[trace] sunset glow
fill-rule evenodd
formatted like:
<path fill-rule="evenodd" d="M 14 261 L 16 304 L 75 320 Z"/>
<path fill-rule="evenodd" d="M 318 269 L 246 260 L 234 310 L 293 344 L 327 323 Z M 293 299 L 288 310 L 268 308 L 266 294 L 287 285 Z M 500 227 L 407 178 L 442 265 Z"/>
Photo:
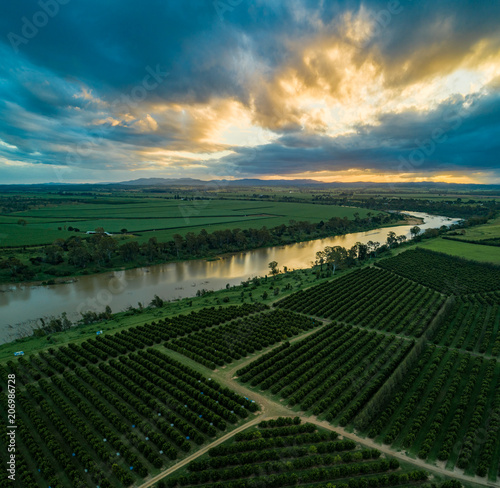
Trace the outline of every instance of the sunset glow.
<path fill-rule="evenodd" d="M 112 21 L 118 2 L 67 5 L 31 40 L 20 41 L 26 7 L 10 4 L 0 22 L 4 35 L 1 41 L 0 171 L 5 182 L 63 181 L 67 182 L 124 180 L 130 171 L 143 177 L 247 178 L 310 178 L 322 181 L 418 181 L 500 183 L 498 156 L 500 135 L 500 35 L 494 20 L 500 13 L 500 5 L 453 2 L 453 6 L 430 2 L 349 2 L 329 7 L 329 1 L 313 6 L 308 2 L 242 2 L 221 13 L 211 2 L 177 5 L 170 2 L 159 11 L 148 11 L 132 4 L 123 8 L 120 27 Z M 129 34 L 127 28 L 138 21 L 149 35 Z M 90 40 L 84 32 L 89 17 L 98 18 Z"/>

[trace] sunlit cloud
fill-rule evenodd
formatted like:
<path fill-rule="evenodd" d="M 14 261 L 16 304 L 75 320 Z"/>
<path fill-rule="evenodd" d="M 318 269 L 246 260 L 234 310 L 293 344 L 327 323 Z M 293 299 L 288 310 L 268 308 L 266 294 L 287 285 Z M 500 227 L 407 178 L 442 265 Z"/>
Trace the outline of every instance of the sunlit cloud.
<path fill-rule="evenodd" d="M 53 181 L 53 168 L 66 168 L 65 178 L 76 180 L 87 176 L 99 181 L 119 181 L 129 172 L 146 176 L 209 177 L 315 178 L 324 181 L 400 181 L 497 182 L 500 132 L 500 33 L 498 25 L 500 5 L 487 2 L 473 6 L 468 2 L 399 2 L 399 7 L 387 16 L 388 3 L 376 1 L 341 3 L 307 1 L 242 3 L 221 23 L 210 1 L 201 6 L 195 0 L 166 4 L 161 12 L 131 3 L 89 1 L 89 6 L 68 5 L 44 32 L 15 56 L 5 39 L 0 41 L 0 171 L 9 166 L 8 181 L 23 181 L 25 168 L 36 167 L 38 177 L 48 168 L 44 181 Z M 0 22 L 4 31 L 14 30 L 23 8 L 14 3 Z M 121 5 L 123 25 L 135 25 L 145 35 L 131 36 L 115 22 L 115 5 Z M 152 72 L 168 72 L 168 76 L 142 91 L 145 77 Z M 93 24 L 93 35 L 89 38 L 86 27 Z"/>

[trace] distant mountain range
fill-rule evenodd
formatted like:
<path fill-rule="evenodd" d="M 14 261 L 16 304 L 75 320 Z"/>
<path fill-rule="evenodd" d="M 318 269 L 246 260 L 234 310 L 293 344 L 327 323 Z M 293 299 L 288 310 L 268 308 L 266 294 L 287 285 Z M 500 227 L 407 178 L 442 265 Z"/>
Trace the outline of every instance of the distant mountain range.
<path fill-rule="evenodd" d="M 111 185 L 142 186 L 206 186 L 211 188 L 218 187 L 261 187 L 265 186 L 274 187 L 304 187 L 311 186 L 319 188 L 330 188 L 337 187 L 354 188 L 362 186 L 365 187 L 371 186 L 376 187 L 390 187 L 437 188 L 450 189 L 454 187 L 465 189 L 481 188 L 482 190 L 489 189 L 496 190 L 500 189 L 500 185 L 463 184 L 449 183 L 423 182 L 387 183 L 359 182 L 348 183 L 344 182 L 324 182 L 312 179 L 302 179 L 286 180 L 282 179 L 264 180 L 259 179 L 219 180 L 213 180 L 207 181 L 190 178 L 169 179 L 161 178 L 142 178 L 138 179 L 116 183 L 107 183 Z"/>
<path fill-rule="evenodd" d="M 288 186 L 321 185 L 325 185 L 325 183 L 320 181 L 310 179 L 288 180 L 263 180 L 259 179 L 219 180 L 213 180 L 207 181 L 190 178 L 171 179 L 157 178 L 143 178 L 134 180 L 117 183 L 116 184 L 134 186 L 203 186 L 207 185 L 230 186 Z"/>
<path fill-rule="evenodd" d="M 390 183 L 358 182 L 347 183 L 343 182 L 324 182 L 312 179 L 301 179 L 287 180 L 283 179 L 265 180 L 260 179 L 216 180 L 205 181 L 200 179 L 186 178 L 141 178 L 133 180 L 120 182 L 83 183 L 67 183 L 21 184 L 0 185 L 0 188 L 7 188 L 30 187 L 34 189 L 50 187 L 69 191 L 77 186 L 81 190 L 91 190 L 96 188 L 123 187 L 205 187 L 210 190 L 229 187 L 308 187 L 319 189 L 340 188 L 408 188 L 413 189 L 426 188 L 450 191 L 457 190 L 466 191 L 474 189 L 500 191 L 500 185 L 465 184 L 451 183 L 419 182 Z"/>

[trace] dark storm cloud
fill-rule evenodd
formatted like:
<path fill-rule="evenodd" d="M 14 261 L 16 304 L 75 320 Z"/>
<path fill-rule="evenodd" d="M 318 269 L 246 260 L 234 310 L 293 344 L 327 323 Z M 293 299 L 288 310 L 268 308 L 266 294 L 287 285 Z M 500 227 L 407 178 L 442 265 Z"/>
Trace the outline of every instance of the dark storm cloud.
<path fill-rule="evenodd" d="M 281 174 L 295 174 L 307 171 L 345 171 L 351 169 L 368 169 L 383 173 L 455 171 L 462 169 L 473 171 L 497 171 L 499 167 L 500 141 L 500 93 L 496 92 L 480 96 L 473 96 L 450 99 L 431 112 L 419 113 L 412 111 L 382 115 L 377 126 L 359 126 L 356 133 L 334 138 L 320 135 L 309 135 L 298 133 L 284 135 L 272 143 L 255 148 L 242 148 L 235 154 L 224 159 L 231 166 L 255 175 L 274 175 L 278 167 Z"/>
<path fill-rule="evenodd" d="M 0 143 L 0 155 L 10 160 L 49 164 L 67 164 L 68 154 L 89 143 L 95 147 L 77 162 L 83 166 L 123 168 L 136 167 L 142 160 L 141 151 L 151 148 L 200 152 L 221 151 L 228 146 L 208 142 L 208 124 L 188 114 L 188 122 L 172 105 L 209 104 L 215 99 L 236 100 L 253 112 L 252 121 L 279 134 L 274 143 L 252 148 L 233 147 L 236 154 L 218 162 L 250 174 L 292 174 L 307 167 L 311 171 L 357 168 L 391 172 L 420 147 L 416 140 L 427 141 L 438 127 L 447 134 L 414 170 L 433 171 L 437 165 L 469 169 L 497 170 L 499 123 L 498 86 L 492 86 L 488 93 L 472 97 L 460 114 L 460 125 L 452 129 L 453 121 L 446 121 L 446 112 L 464 104 L 464 99 L 449 100 L 430 112 L 406 111 L 379 115 L 379 125 L 357 126 L 355 135 L 326 137 L 319 121 L 314 132 L 301 129 L 302 112 L 290 103 L 279 82 L 293 75 L 304 88 L 326 91 L 333 99 L 345 96 L 345 70 L 328 59 L 326 48 L 334 45 L 348 51 L 356 67 L 371 62 L 387 88 L 399 92 L 414 82 L 426 81 L 493 56 L 500 50 L 500 2 L 407 0 L 370 1 L 256 0 L 185 0 L 181 2 L 158 0 L 129 1 L 119 0 L 20 0 L 0 6 Z M 136 105 L 114 103 L 141 85 L 149 70 L 159 70 L 169 74 Z M 346 29 L 346 15 L 368 18 L 375 29 L 368 38 L 355 38 Z M 154 128 L 146 117 L 160 103 L 171 108 L 154 116 Z M 308 66 L 302 52 L 307 48 L 314 54 Z M 43 11 L 49 12 L 44 23 Z"/>

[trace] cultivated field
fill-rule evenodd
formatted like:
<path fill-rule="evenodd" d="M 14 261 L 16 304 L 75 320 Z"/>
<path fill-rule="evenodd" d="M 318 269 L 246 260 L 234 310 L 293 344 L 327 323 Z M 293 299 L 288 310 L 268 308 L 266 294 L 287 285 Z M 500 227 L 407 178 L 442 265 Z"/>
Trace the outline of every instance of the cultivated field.
<path fill-rule="evenodd" d="M 203 229 L 212 232 L 216 230 L 258 228 L 265 226 L 269 228 L 288 223 L 291 220 L 317 222 L 335 217 L 354 219 L 355 212 L 362 218 L 367 216 L 369 210 L 359 208 L 278 202 L 204 199 L 199 200 L 162 199 L 145 197 L 126 201 L 111 197 L 98 199 L 95 203 L 91 200 L 81 203 L 69 204 L 55 199 L 53 204 L 23 211 L 0 215 L 0 246 L 16 246 L 42 244 L 48 244 L 59 238 L 66 239 L 75 233 L 68 227 L 77 228 L 82 233 L 101 227 L 107 232 L 120 235 L 125 228 L 128 234 L 137 234 L 137 242 L 145 242 L 151 237 L 155 237 L 160 241 L 171 240 L 174 234 L 185 235 L 188 231 L 197 233 Z M 21 219 L 26 223 L 18 223 Z"/>
<path fill-rule="evenodd" d="M 410 484 L 420 486 L 430 477 L 425 471 L 402 467 L 397 459 L 381 456 L 381 452 L 375 449 L 367 449 L 348 439 L 340 439 L 337 433 L 320 429 L 314 424 L 302 423 L 300 418 L 287 418 L 281 417 L 275 420 L 261 422 L 257 428 L 250 428 L 236 435 L 234 440 L 212 449 L 201 460 L 190 463 L 184 475 L 173 476 L 157 483 L 156 488 L 184 486 L 190 487 L 201 486 L 211 488 L 243 488 L 309 485 L 332 482 L 339 488 L 355 488 L 367 486 L 394 486 Z"/>
<path fill-rule="evenodd" d="M 469 295 L 459 298 L 454 302 L 453 306 L 447 313 L 445 320 L 432 338 L 434 343 L 448 347 L 457 348 L 498 357 L 500 353 L 500 332 L 499 328 L 500 316 L 500 292 Z"/>
<path fill-rule="evenodd" d="M 428 249 L 417 248 L 400 254 L 392 258 L 378 262 L 377 266 L 413 280 L 419 283 L 449 295 L 460 295 L 498 290 L 500 282 L 500 267 L 478 262 L 471 261 L 448 254 L 434 252 Z M 481 249 L 489 246 L 480 246 L 480 251 Z M 464 243 L 457 243 L 460 247 Z M 442 241 L 447 243 L 451 241 Z"/>
<path fill-rule="evenodd" d="M 47 481 L 51 487 L 83 487 L 93 483 L 105 487 L 127 486 L 158 470 L 247 418 L 250 412 L 257 410 L 257 405 L 219 384 L 215 381 L 175 360 L 152 346 L 187 330 L 207 327 L 259 310 L 258 306 L 242 306 L 216 311 L 207 309 L 187 317 L 181 317 L 162 325 L 152 324 L 127 330 L 108 337 L 100 336 L 77 345 L 73 344 L 7 363 L 7 371 L 2 367 L 2 385 L 15 375 L 16 387 L 16 420 L 19 446 L 18 469 L 24 487 L 46 486 Z M 4 391 L 1 395 L 3 427 L 5 431 L 7 408 L 7 395 Z M 161 328 L 165 335 L 156 333 Z"/>
<path fill-rule="evenodd" d="M 410 280 L 396 276 L 389 272 L 371 267 L 354 272 L 342 279 L 326 282 L 319 286 L 292 295 L 277 303 L 277 306 L 334 320 L 342 321 L 398 334 L 421 336 L 444 301 L 443 296 Z"/>
<path fill-rule="evenodd" d="M 279 310 L 268 313 L 262 313 L 234 321 L 215 329 L 204 330 L 200 332 L 195 332 L 181 338 L 166 343 L 166 347 L 190 358 L 212 369 L 237 360 L 301 333 L 318 326 L 321 322 L 292 312 Z"/>
<path fill-rule="evenodd" d="M 2 426 L 7 425 L 6 378 L 16 375 L 18 472 L 25 487 L 143 486 L 211 486 L 215 488 L 271 486 L 404 486 L 421 484 L 430 476 L 450 476 L 484 486 L 498 486 L 500 458 L 500 370 L 499 355 L 500 285 L 497 268 L 425 251 L 409 251 L 361 269 L 346 273 L 284 297 L 271 308 L 261 302 L 207 308 L 167 318 L 158 308 L 153 320 L 81 341 L 50 348 L 2 363 Z M 461 270 L 460 287 L 449 286 L 452 270 Z M 247 428 L 279 415 L 294 419 Z"/>

